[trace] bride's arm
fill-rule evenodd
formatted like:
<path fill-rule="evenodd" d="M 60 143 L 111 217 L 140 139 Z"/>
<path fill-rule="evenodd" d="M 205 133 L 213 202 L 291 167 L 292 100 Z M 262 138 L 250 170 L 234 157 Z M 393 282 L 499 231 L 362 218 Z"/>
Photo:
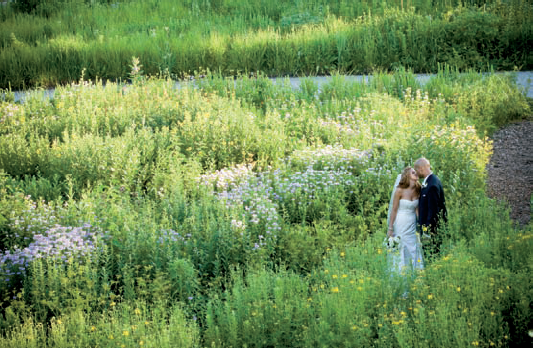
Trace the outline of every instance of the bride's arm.
<path fill-rule="evenodd" d="M 401 197 L 402 191 L 402 189 L 398 188 L 395 193 L 393 200 L 393 205 L 391 215 L 387 236 L 390 237 L 393 235 L 393 228 L 394 224 L 397 214 L 399 203 Z"/>
<path fill-rule="evenodd" d="M 419 219 L 419 207 L 417 204 L 415 211 L 417 222 Z"/>

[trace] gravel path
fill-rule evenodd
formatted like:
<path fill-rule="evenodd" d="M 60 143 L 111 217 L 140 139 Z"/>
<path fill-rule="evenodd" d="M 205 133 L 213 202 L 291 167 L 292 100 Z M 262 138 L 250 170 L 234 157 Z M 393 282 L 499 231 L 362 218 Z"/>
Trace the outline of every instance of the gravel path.
<path fill-rule="evenodd" d="M 523 226 L 527 224 L 531 221 L 531 204 L 533 188 L 533 122 L 531 119 L 510 124 L 496 132 L 493 136 L 493 155 L 487 167 L 487 191 L 490 196 L 497 199 L 507 201 L 511 209 L 511 218 Z"/>

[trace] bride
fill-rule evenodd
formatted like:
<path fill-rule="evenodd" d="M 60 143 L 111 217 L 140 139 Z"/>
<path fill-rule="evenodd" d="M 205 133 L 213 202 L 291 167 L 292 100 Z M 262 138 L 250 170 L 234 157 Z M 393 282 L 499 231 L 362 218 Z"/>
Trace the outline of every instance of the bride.
<path fill-rule="evenodd" d="M 421 189 L 416 172 L 412 167 L 406 167 L 398 177 L 394 186 L 389 209 L 388 230 L 387 237 L 399 237 L 399 257 L 394 258 L 393 266 L 393 271 L 400 273 L 424 268 L 422 248 L 419 237 L 416 232 L 418 213 L 418 205 Z"/>

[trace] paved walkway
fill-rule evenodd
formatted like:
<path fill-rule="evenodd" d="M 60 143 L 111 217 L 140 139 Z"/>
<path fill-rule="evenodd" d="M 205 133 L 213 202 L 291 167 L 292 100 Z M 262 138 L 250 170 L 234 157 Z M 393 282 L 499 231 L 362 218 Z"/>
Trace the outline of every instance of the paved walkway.
<path fill-rule="evenodd" d="M 533 98 L 533 71 L 525 71 L 523 72 L 517 72 L 517 84 L 527 92 L 527 97 Z M 318 85 L 319 89 L 323 85 L 331 81 L 333 77 L 329 76 L 318 76 L 312 78 Z M 353 75 L 344 76 L 347 81 L 361 81 L 371 79 L 371 76 Z M 30 93 L 35 93 L 35 91 L 15 91 L 15 101 L 23 100 Z M 426 83 L 433 75 L 429 74 L 416 74 L 418 81 L 422 84 Z M 301 78 L 296 77 L 288 78 L 294 89 L 298 88 L 301 82 Z M 38 91 L 46 97 L 53 98 L 55 90 L 51 89 Z M 278 83 L 287 79 L 282 77 L 280 78 L 272 78 L 274 83 Z M 176 82 L 178 88 L 181 82 Z"/>

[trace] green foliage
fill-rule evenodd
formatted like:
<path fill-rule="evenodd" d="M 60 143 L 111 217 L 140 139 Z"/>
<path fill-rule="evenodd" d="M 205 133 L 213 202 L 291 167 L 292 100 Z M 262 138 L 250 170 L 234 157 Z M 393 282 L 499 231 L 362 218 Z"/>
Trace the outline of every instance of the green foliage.
<path fill-rule="evenodd" d="M 454 205 L 456 200 L 467 202 L 474 199 L 484 190 L 486 175 L 485 168 L 492 152 L 491 141 L 487 138 L 479 138 L 474 127 L 468 126 L 463 130 L 457 122 L 447 126 L 437 126 L 431 130 L 421 131 L 411 139 L 418 145 L 408 150 L 409 157 L 416 158 L 424 156 L 429 159 L 433 169 L 441 179 L 447 182 L 449 205 Z"/>
<path fill-rule="evenodd" d="M 101 315 L 97 315 L 80 310 L 64 315 L 52 318 L 49 325 L 37 324 L 35 320 L 31 318 L 19 321 L 16 325 L 8 329 L 7 338 L 1 342 L 2 347 L 69 347 L 92 346 L 109 346 L 116 345 L 152 347 L 179 347 L 188 348 L 197 347 L 199 342 L 199 330 L 197 324 L 186 318 L 183 309 L 176 305 L 170 306 L 160 303 L 151 307 L 142 302 L 132 302 L 118 305 Z"/>
<path fill-rule="evenodd" d="M 251 345 L 270 346 L 298 346 L 298 342 L 294 340 L 295 333 L 301 332 L 309 320 L 310 314 L 304 305 L 307 297 L 308 288 L 299 276 L 292 273 L 283 272 L 276 274 L 265 271 L 260 271 L 243 278 L 239 272 L 235 272 L 233 286 L 219 298 L 215 298 L 208 304 L 206 316 L 206 328 L 204 340 L 206 344 L 223 347 Z"/>
<path fill-rule="evenodd" d="M 425 271 L 415 282 L 412 288 L 414 299 L 420 299 L 419 303 L 415 300 L 413 304 L 412 314 L 408 315 L 409 319 L 405 326 L 401 326 L 397 337 L 399 341 L 409 345 L 422 340 L 437 342 L 447 346 L 459 345 L 464 346 L 483 342 L 504 344 L 505 337 L 509 338 L 509 329 L 505 323 L 504 318 L 506 306 L 510 293 L 511 274 L 503 270 L 486 269 L 479 261 L 474 259 L 466 253 L 456 251 L 456 253 L 447 255 Z M 445 332 L 454 332 L 454 335 L 445 334 Z"/>
<path fill-rule="evenodd" d="M 34 13 L 46 14 L 49 19 L 33 15 L 6 15 L 0 24 L 0 87 L 18 89 L 37 86 L 62 85 L 76 81 L 84 70 L 86 79 L 125 80 L 131 77 L 130 59 L 135 56 L 142 64 L 145 75 L 152 76 L 183 77 L 202 70 L 216 71 L 225 76 L 237 76 L 254 72 L 282 76 L 393 71 L 407 66 L 417 72 L 437 72 L 441 63 L 462 69 L 499 70 L 527 69 L 533 62 L 530 54 L 533 7 L 526 1 L 521 0 L 503 3 L 499 1 L 486 1 L 482 7 L 476 2 L 465 8 L 462 2 L 415 0 L 404 5 L 403 1 L 363 2 L 314 0 L 310 3 L 284 1 L 271 3 L 264 0 L 248 2 L 237 1 L 211 2 L 134 1 L 101 5 L 93 1 L 88 5 L 76 1 L 40 1 Z M 14 2 L 21 6 L 38 0 Z"/>
<path fill-rule="evenodd" d="M 491 146 L 485 132 L 531 111 L 510 78 L 471 72 L 463 75 L 446 67 L 423 87 L 417 84 L 410 69 L 377 74 L 364 81 L 353 81 L 338 74 L 320 88 L 309 79 L 301 90 L 293 90 L 287 80 L 273 82 L 261 73 L 234 81 L 216 73 L 195 74 L 195 81 L 177 88 L 172 81 L 137 75 L 130 85 L 82 81 L 57 90 L 52 102 L 35 92 L 24 104 L 2 103 L 0 129 L 0 231 L 3 252 L 30 245 L 33 236 L 57 225 L 74 227 L 88 224 L 102 232 L 101 251 L 77 260 L 44 257 L 28 265 L 28 273 L 1 280 L 0 346 L 140 346 L 213 346 L 432 346 L 509 345 L 527 343 L 531 314 L 531 226 L 514 227 L 506 207 L 487 198 L 484 185 Z M 444 184 L 449 212 L 442 253 L 427 261 L 425 271 L 411 277 L 390 276 L 386 249 L 382 245 L 391 190 L 396 174 L 420 156 L 426 156 Z"/>
<path fill-rule="evenodd" d="M 3 246 L 6 246 L 8 241 L 5 235 L 8 230 L 9 232 L 9 220 L 17 216 L 22 216 L 24 211 L 30 207 L 31 201 L 24 196 L 23 192 L 17 191 L 13 184 L 14 184 L 10 177 L 3 172 L 0 172 L 0 236 Z"/>
<path fill-rule="evenodd" d="M 416 278 L 409 282 L 409 297 L 399 302 L 394 297 L 399 285 L 385 274 L 386 260 L 374 243 L 369 248 L 360 247 L 329 255 L 323 266 L 309 278 L 300 278 L 292 273 L 260 271 L 250 274 L 244 280 L 238 273 L 231 288 L 221 298 L 217 296 L 208 306 L 205 339 L 207 345 L 234 346 L 261 344 L 266 345 L 287 345 L 295 347 L 317 344 L 357 346 L 388 346 L 405 345 L 410 346 L 439 344 L 446 346 L 488 344 L 506 345 L 510 338 L 517 342 L 525 339 L 514 336 L 525 331 L 512 332 L 505 318 L 509 310 L 518 315 L 516 322 L 521 323 L 521 331 L 530 316 L 525 309 L 531 300 L 531 295 L 519 296 L 520 290 L 514 291 L 514 287 L 526 288 L 518 284 L 519 279 L 513 279 L 509 270 L 486 268 L 482 263 L 471 256 L 464 246 L 459 246 L 454 252 L 444 256 Z M 512 305 L 516 300 L 525 302 L 526 307 Z M 366 268 L 367 264 L 375 267 Z"/>
<path fill-rule="evenodd" d="M 527 117 L 532 111 L 520 91 L 510 87 L 514 84 L 511 82 L 512 76 L 490 76 L 474 84 L 469 88 L 469 92 L 464 94 L 457 98 L 455 102 L 457 106 L 458 111 L 467 114 L 474 124 L 480 134 L 487 133 L 490 135 L 498 128 L 512 121 L 518 120 Z"/>
<path fill-rule="evenodd" d="M 58 5 L 60 5 L 61 1 L 53 1 L 31 0 L 21 0 L 17 1 L 12 5 L 17 11 L 29 13 L 35 12 L 40 14 L 49 15 L 56 11 L 58 9 Z"/>
<path fill-rule="evenodd" d="M 64 266 L 61 261 L 37 260 L 32 263 L 29 274 L 21 294 L 23 299 L 32 304 L 32 309 L 38 322 L 45 320 L 52 316 L 57 316 L 83 310 L 85 308 L 107 308 L 114 296 L 111 291 L 111 274 L 107 273 L 100 263 L 107 261 L 105 252 L 93 258 L 86 258 L 81 264 L 76 260 L 70 258 Z"/>
<path fill-rule="evenodd" d="M 290 227 L 280 236 L 279 247 L 277 255 L 284 267 L 299 274 L 304 274 L 309 273 L 322 264 L 326 250 L 341 248 L 357 239 L 357 235 L 354 226 L 334 225 L 328 220 L 317 222 L 315 226 L 307 226 L 295 225 Z M 351 231 L 346 234 L 346 230 Z"/>

